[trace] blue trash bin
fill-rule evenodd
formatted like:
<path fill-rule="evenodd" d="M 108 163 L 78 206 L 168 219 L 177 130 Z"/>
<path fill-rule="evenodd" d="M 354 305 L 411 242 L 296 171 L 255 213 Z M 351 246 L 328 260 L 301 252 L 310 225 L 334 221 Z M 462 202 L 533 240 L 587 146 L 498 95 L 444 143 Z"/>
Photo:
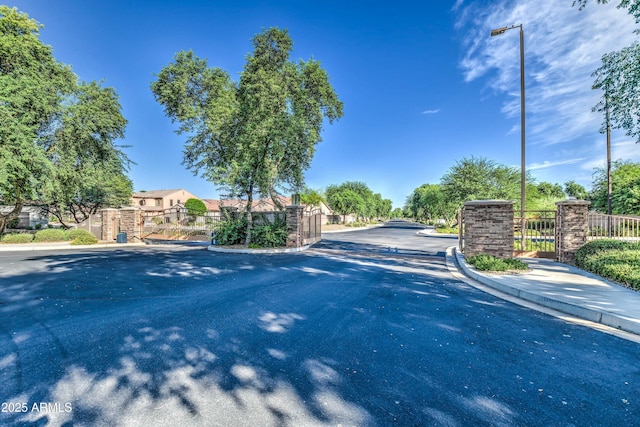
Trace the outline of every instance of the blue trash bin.
<path fill-rule="evenodd" d="M 118 243 L 127 243 L 127 234 L 123 232 L 121 232 L 117 234 L 116 241 Z"/>

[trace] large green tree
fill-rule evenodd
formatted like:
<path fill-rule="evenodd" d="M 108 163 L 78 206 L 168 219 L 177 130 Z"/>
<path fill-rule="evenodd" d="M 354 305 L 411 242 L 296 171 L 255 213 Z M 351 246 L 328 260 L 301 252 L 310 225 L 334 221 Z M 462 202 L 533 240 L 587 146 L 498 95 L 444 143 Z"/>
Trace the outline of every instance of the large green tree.
<path fill-rule="evenodd" d="M 619 50 L 608 53 L 602 56 L 600 67 L 593 74 L 594 79 L 593 88 L 602 90 L 600 101 L 593 107 L 593 111 L 601 112 L 603 121 L 600 131 L 604 133 L 607 128 L 614 129 L 624 129 L 627 135 L 640 142 L 640 45 L 637 41 L 632 44 Z M 636 23 L 640 23 L 640 0 L 620 0 L 618 8 L 627 9 L 629 14 L 635 18 Z M 589 0 L 575 0 L 572 4 L 579 5 L 581 11 L 586 5 Z M 597 0 L 597 3 L 604 4 L 610 2 L 607 0 Z M 639 34 L 640 29 L 634 31 Z"/>
<path fill-rule="evenodd" d="M 34 199 L 37 187 L 49 173 L 51 169 L 44 147 L 49 141 L 42 137 L 56 119 L 64 97 L 71 92 L 74 84 L 74 76 L 70 69 L 55 60 L 50 47 L 43 44 L 39 39 L 40 24 L 14 8 L 0 5 L 0 195 L 1 203 L 12 207 L 10 211 L 0 214 L 0 233 L 4 231 L 7 222 L 17 217 L 26 201 Z"/>
<path fill-rule="evenodd" d="M 114 144 L 115 139 L 122 137 L 126 121 L 122 118 L 116 94 L 112 89 L 104 89 L 96 82 L 78 84 L 77 78 L 69 67 L 56 61 L 49 46 L 43 44 L 39 39 L 41 24 L 14 8 L 0 6 L 0 199 L 2 204 L 11 206 L 10 210 L 0 214 L 0 233 L 4 230 L 7 222 L 18 216 L 26 201 L 38 201 L 51 213 L 62 216 L 63 212 L 71 213 L 79 220 L 97 208 L 128 201 L 131 191 L 131 184 L 124 172 L 128 163 L 126 156 Z"/>
<path fill-rule="evenodd" d="M 122 115 L 117 93 L 111 88 L 104 88 L 96 82 L 78 84 L 72 97 L 63 105 L 58 124 L 52 136 L 52 144 L 45 149 L 47 157 L 53 165 L 52 172 L 39 191 L 39 200 L 44 210 L 58 218 L 63 225 L 70 214 L 75 222 L 81 222 L 104 207 L 116 207 L 129 204 L 132 191 L 132 183 L 126 174 L 129 163 L 128 158 L 114 142 L 123 137 L 127 121 Z"/>
<path fill-rule="evenodd" d="M 627 135 L 640 141 L 640 43 L 636 42 L 630 46 L 603 55 L 601 66 L 592 74 L 595 79 L 593 87 L 602 90 L 602 97 L 593 110 L 601 113 L 604 118 L 601 128 L 601 132 L 605 132 L 608 127 L 612 129 L 624 129 Z"/>
<path fill-rule="evenodd" d="M 612 213 L 624 215 L 640 215 L 640 163 L 635 163 L 628 161 L 615 161 L 612 165 L 611 177 L 612 185 Z M 606 168 L 597 168 L 594 174 L 591 196 L 592 208 L 603 213 L 607 211 L 607 197 L 608 189 Z"/>
<path fill-rule="evenodd" d="M 325 119 L 331 123 L 343 115 L 343 107 L 329 82 L 328 75 L 317 60 L 291 62 L 289 58 L 293 43 L 287 31 L 271 27 L 253 37 L 253 52 L 246 57 L 246 63 L 238 82 L 233 81 L 227 72 L 219 68 L 209 68 L 206 60 L 199 58 L 190 51 L 177 53 L 172 62 L 161 70 L 151 87 L 156 100 L 164 106 L 166 115 L 179 124 L 178 133 L 187 135 L 183 163 L 187 168 L 211 181 L 230 196 L 246 199 L 247 230 L 246 245 L 251 242 L 252 215 L 251 208 L 254 195 L 266 196 L 276 200 L 281 190 L 301 190 L 304 183 L 303 173 L 310 165 L 317 143 L 321 141 L 321 132 Z"/>

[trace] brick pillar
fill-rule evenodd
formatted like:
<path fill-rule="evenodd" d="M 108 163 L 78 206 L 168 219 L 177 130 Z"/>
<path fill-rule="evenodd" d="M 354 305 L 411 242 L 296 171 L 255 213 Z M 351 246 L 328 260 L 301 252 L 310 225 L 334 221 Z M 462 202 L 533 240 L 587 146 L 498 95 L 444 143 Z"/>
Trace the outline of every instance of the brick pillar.
<path fill-rule="evenodd" d="M 583 200 L 568 200 L 557 202 L 555 242 L 556 242 L 556 261 L 573 265 L 575 265 L 575 254 L 577 250 L 587 242 L 588 226 L 588 215 L 590 202 Z"/>
<path fill-rule="evenodd" d="M 118 209 L 107 208 L 101 210 L 102 218 L 102 228 L 101 239 L 106 241 L 115 240 L 116 235 L 119 230 L 118 215 Z"/>
<path fill-rule="evenodd" d="M 120 210 L 120 231 L 127 234 L 127 242 L 137 241 L 141 241 L 142 227 L 142 213 L 140 209 L 136 207 L 125 207 Z"/>
<path fill-rule="evenodd" d="M 513 226 L 514 216 L 513 201 L 499 200 L 477 200 L 464 203 L 464 253 L 466 257 L 470 257 L 482 253 L 501 258 L 509 258 L 513 257 L 514 239 L 514 231 Z"/>
<path fill-rule="evenodd" d="M 288 247 L 301 247 L 303 242 L 302 229 L 303 211 L 305 206 L 295 205 L 290 206 L 286 206 L 286 219 L 288 234 L 286 245 Z"/>

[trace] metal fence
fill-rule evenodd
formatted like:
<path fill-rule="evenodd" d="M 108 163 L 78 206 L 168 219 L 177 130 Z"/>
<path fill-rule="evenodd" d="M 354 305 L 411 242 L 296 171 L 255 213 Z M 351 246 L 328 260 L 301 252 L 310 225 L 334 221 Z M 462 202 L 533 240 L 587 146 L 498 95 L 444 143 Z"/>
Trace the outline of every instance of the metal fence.
<path fill-rule="evenodd" d="M 589 229 L 587 239 L 592 240 L 607 238 L 635 241 L 640 240 L 640 218 L 631 216 L 608 215 L 590 211 L 588 219 Z"/>
<path fill-rule="evenodd" d="M 303 244 L 310 244 L 319 241 L 321 237 L 322 217 L 322 213 L 320 209 L 315 209 L 311 211 L 305 211 L 303 215 L 302 226 L 302 234 Z"/>
<path fill-rule="evenodd" d="M 148 237 L 168 238 L 177 239 L 190 237 L 194 238 L 199 236 L 202 240 L 208 238 L 215 227 L 215 224 L 224 220 L 224 216 L 218 212 L 208 212 L 198 215 L 191 214 L 184 208 L 170 209 L 160 212 L 144 212 L 142 216 L 143 218 L 143 236 Z"/>
<path fill-rule="evenodd" d="M 514 255 L 522 256 L 527 255 L 544 258 L 555 258 L 555 242 L 556 210 L 537 210 L 535 211 L 525 211 L 524 222 L 518 212 L 514 219 Z"/>

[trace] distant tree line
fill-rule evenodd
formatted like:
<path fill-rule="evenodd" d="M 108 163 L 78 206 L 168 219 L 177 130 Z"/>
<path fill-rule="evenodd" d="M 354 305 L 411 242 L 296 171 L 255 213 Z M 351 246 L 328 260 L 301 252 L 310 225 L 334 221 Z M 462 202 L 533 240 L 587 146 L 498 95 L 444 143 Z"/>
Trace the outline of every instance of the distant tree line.
<path fill-rule="evenodd" d="M 505 166 L 484 158 L 463 158 L 449 169 L 437 184 L 424 184 L 417 188 L 407 197 L 403 213 L 405 217 L 429 223 L 444 220 L 450 225 L 455 223 L 457 210 L 467 201 L 486 199 L 503 199 L 515 201 L 515 209 L 519 210 L 520 192 L 520 173 L 518 169 Z M 592 189 L 590 193 L 581 185 L 572 180 L 566 182 L 562 185 L 555 183 L 537 182 L 527 173 L 526 192 L 527 210 L 555 210 L 555 202 L 569 197 L 591 201 L 591 209 L 606 213 L 607 189 L 606 169 L 598 167 L 593 176 Z M 640 164 L 627 161 L 616 161 L 612 168 L 612 205 L 614 214 L 640 215 Z"/>
<path fill-rule="evenodd" d="M 335 214 L 343 217 L 343 222 L 346 221 L 346 216 L 351 215 L 360 221 L 370 221 L 376 219 L 386 219 L 390 218 L 393 206 L 391 199 L 384 199 L 380 193 L 374 193 L 365 183 L 356 181 L 348 181 L 341 184 L 329 185 L 324 192 L 307 188 L 305 188 L 301 194 L 301 201 L 305 204 L 318 206 L 322 203 L 326 203 L 332 210 Z"/>

